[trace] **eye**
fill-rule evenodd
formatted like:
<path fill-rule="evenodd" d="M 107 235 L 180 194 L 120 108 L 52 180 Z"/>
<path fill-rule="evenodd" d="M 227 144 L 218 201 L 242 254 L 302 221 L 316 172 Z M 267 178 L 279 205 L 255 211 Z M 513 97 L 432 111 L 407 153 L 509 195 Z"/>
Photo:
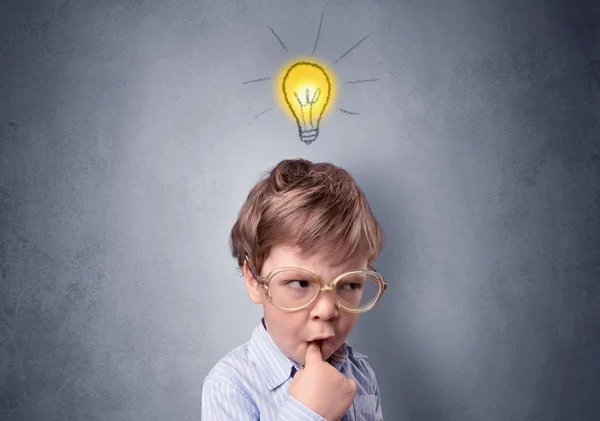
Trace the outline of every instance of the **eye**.
<path fill-rule="evenodd" d="M 364 283 L 364 279 L 360 279 L 360 277 L 351 277 L 353 278 L 343 280 L 338 284 L 338 288 L 345 291 L 354 291 L 363 289 Z"/>
<path fill-rule="evenodd" d="M 310 282 L 305 280 L 290 280 L 286 282 L 286 286 L 289 286 L 293 288 L 300 289 L 308 288 L 310 286 Z"/>
<path fill-rule="evenodd" d="M 349 290 L 357 290 L 362 289 L 362 284 L 360 283 L 356 283 L 351 282 L 347 283 L 343 283 L 342 285 L 342 289 Z"/>

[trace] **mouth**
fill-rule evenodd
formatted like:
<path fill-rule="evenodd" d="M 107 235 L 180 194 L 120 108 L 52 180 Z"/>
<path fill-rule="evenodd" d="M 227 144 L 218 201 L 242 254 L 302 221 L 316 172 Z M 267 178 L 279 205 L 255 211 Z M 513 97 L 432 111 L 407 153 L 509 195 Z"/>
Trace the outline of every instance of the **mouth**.
<path fill-rule="evenodd" d="M 316 337 L 312 339 L 309 343 L 315 343 L 321 346 L 334 340 L 334 336 L 325 336 L 321 337 Z"/>

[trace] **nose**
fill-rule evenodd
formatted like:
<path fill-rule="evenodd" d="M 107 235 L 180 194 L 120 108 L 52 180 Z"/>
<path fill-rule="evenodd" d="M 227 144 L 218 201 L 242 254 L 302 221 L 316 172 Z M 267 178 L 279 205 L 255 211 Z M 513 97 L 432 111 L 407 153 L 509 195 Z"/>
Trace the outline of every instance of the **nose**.
<path fill-rule="evenodd" d="M 332 291 L 322 291 L 317 298 L 317 299 L 312 308 L 311 314 L 313 319 L 320 319 L 326 321 L 330 320 L 335 319 L 339 316 L 339 309 L 333 295 Z"/>

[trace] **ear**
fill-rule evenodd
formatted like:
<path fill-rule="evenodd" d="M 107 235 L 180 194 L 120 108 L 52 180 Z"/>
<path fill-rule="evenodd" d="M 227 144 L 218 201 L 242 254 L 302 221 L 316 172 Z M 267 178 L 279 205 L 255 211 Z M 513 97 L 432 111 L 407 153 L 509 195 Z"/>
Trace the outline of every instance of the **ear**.
<path fill-rule="evenodd" d="M 244 262 L 243 267 L 243 276 L 244 274 L 246 288 L 252 301 L 256 304 L 260 304 L 263 303 L 263 299 L 264 295 L 262 286 L 256 280 L 249 270 L 247 262 Z"/>

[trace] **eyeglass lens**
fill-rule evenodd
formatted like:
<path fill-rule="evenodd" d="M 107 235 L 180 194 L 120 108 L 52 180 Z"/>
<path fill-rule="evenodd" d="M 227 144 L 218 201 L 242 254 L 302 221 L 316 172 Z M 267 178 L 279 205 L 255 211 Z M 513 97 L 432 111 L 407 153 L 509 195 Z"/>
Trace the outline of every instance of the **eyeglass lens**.
<path fill-rule="evenodd" d="M 278 307 L 291 309 L 300 307 L 308 303 L 319 293 L 321 286 L 319 280 L 309 274 L 299 270 L 287 269 L 275 274 L 270 280 L 269 288 L 273 302 Z M 380 292 L 380 284 L 374 276 L 362 272 L 347 275 L 340 279 L 335 288 L 335 298 L 345 307 L 358 310 L 366 308 L 376 300 Z"/>

